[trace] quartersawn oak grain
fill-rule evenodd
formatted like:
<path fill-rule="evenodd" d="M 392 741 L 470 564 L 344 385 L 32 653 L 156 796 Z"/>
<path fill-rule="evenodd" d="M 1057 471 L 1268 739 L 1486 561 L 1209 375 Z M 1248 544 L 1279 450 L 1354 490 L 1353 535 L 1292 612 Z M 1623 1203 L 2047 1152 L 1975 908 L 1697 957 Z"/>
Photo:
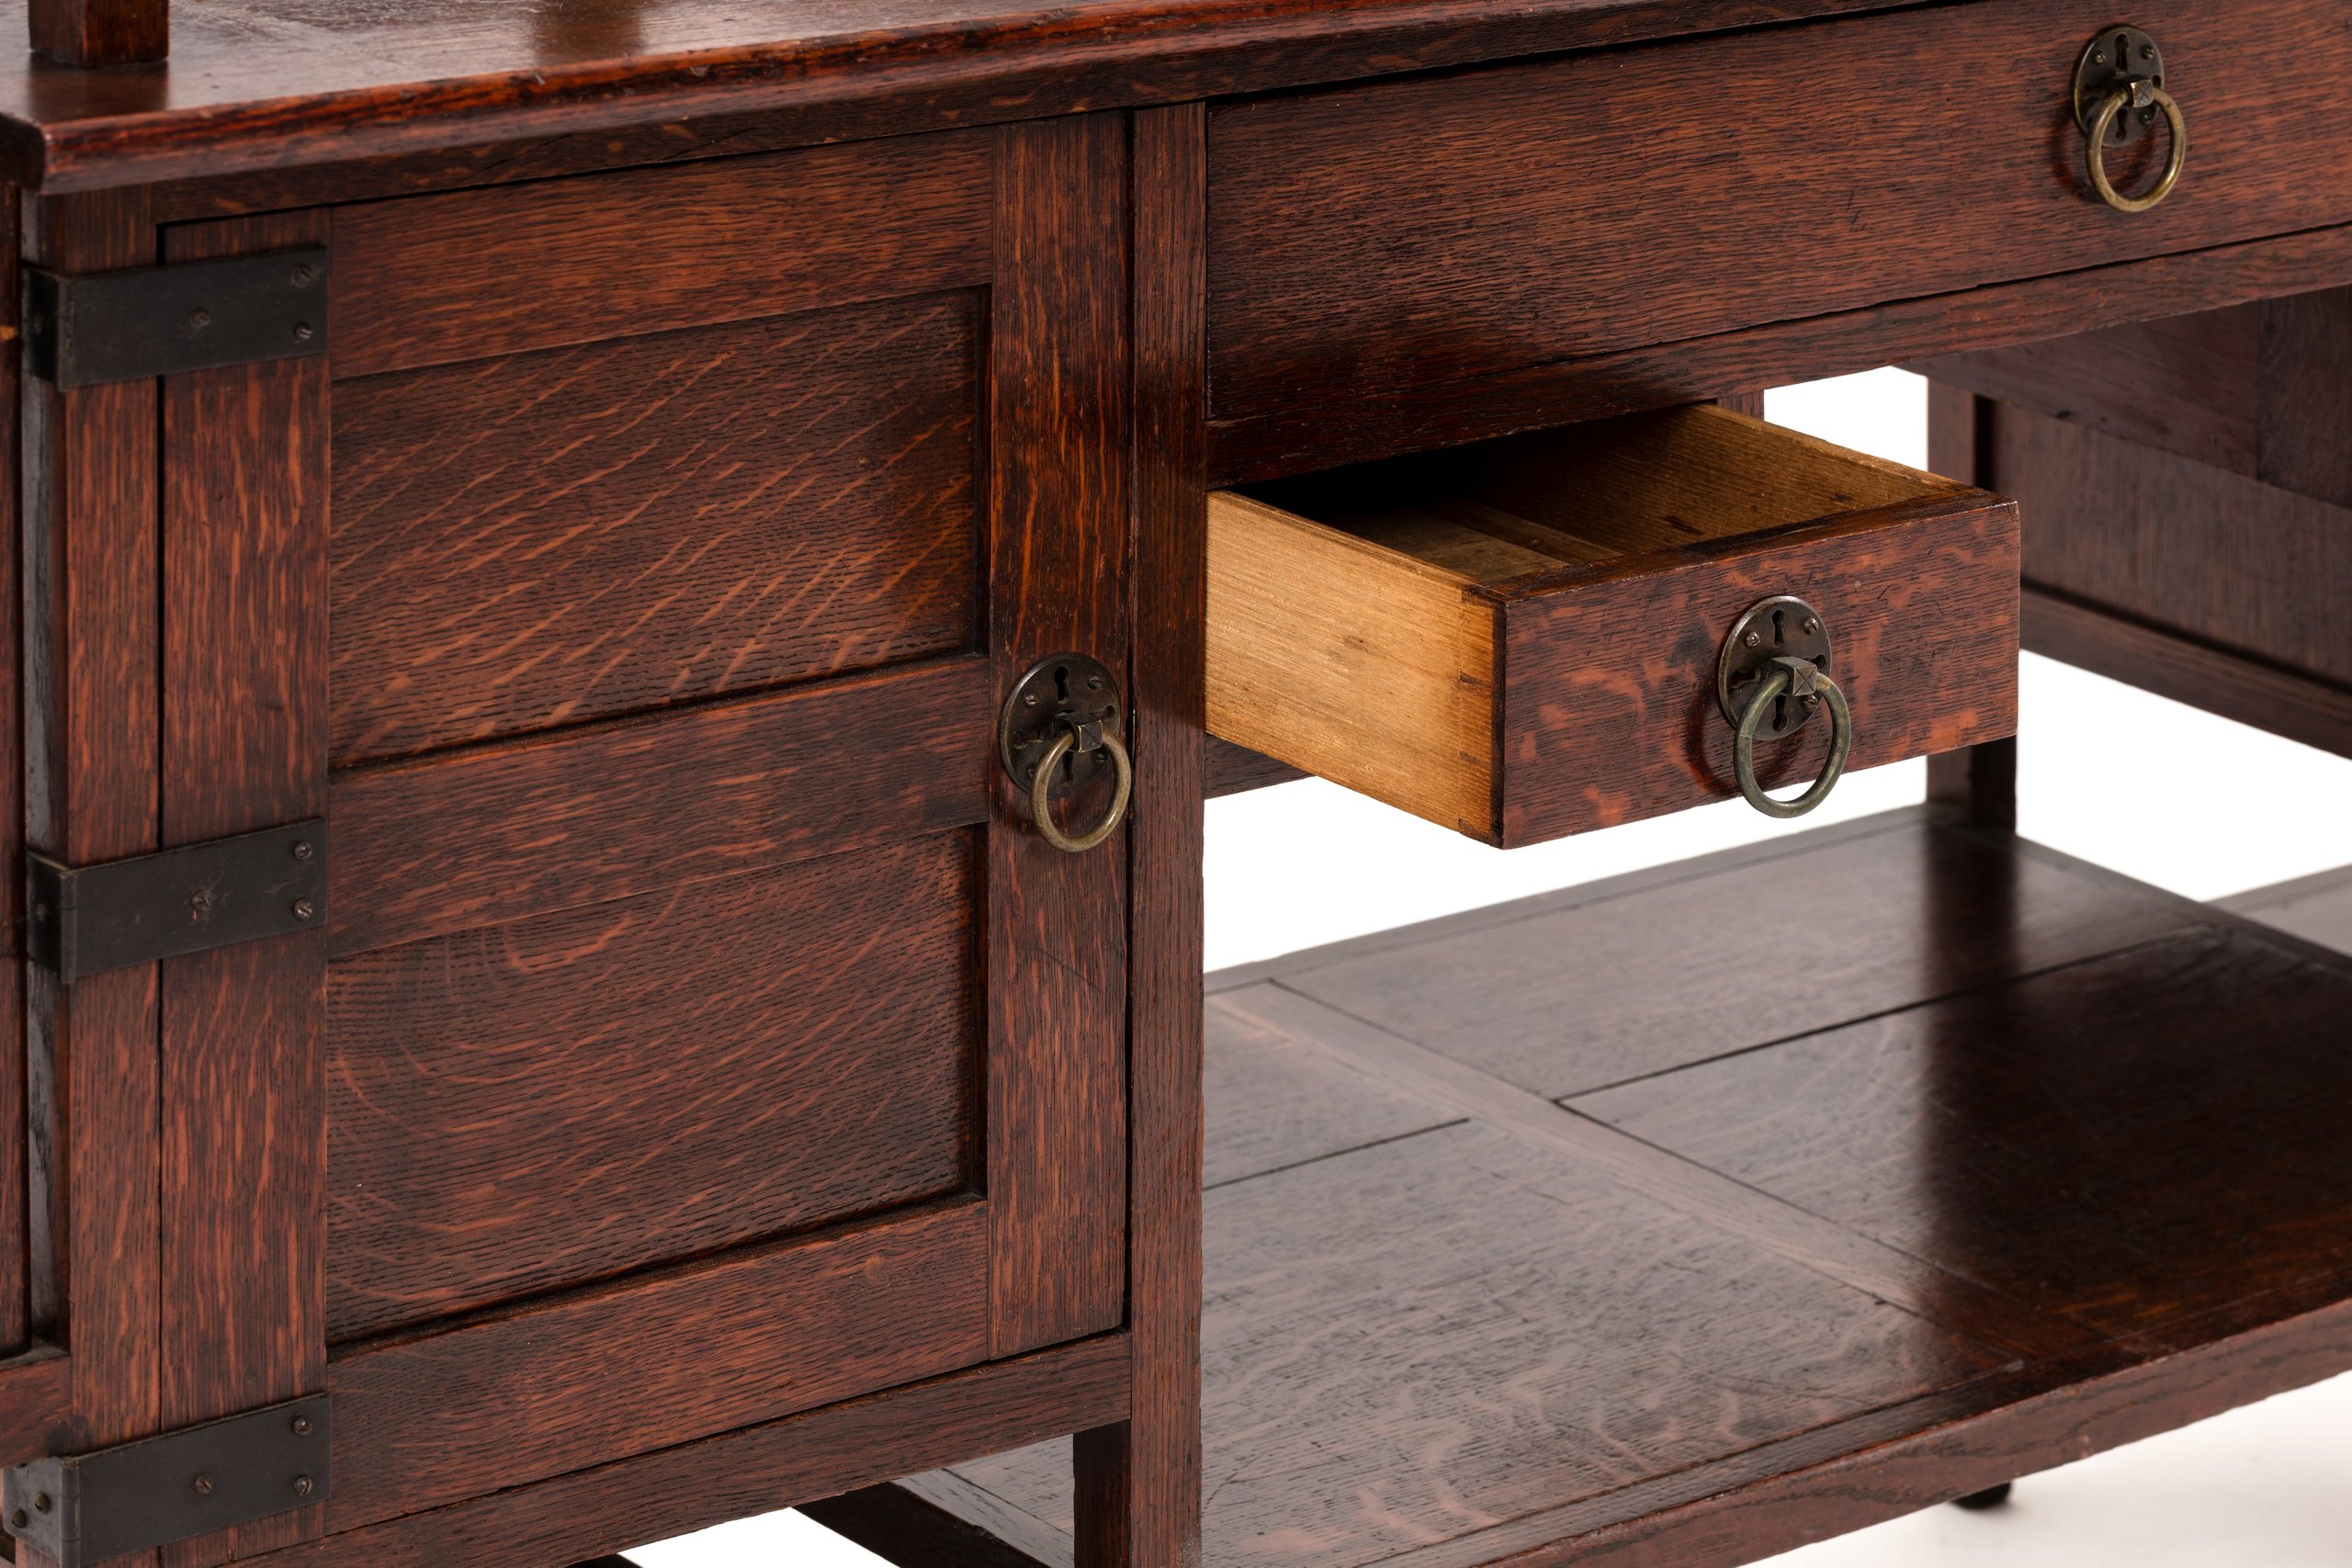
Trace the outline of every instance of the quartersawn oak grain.
<path fill-rule="evenodd" d="M 1223 104 L 1211 114 L 1209 345 L 1213 417 L 1229 421 L 1841 310 L 2337 222 L 2352 212 L 2330 171 L 2352 154 L 2352 126 L 2295 133 L 2297 90 L 2319 95 L 2352 63 L 2352 44 L 2326 0 L 2278 0 L 2255 7 L 2153 0 L 2132 16 L 2162 41 L 2196 135 L 2195 163 L 2177 194 L 2159 209 L 2127 222 L 2090 195 L 2064 96 L 2084 42 L 2115 19 L 2102 0 L 1987 0 L 1982 4 L 1868 17 Z M 1921 193 L 1999 243 L 1964 243 L 1918 218 Z M 1921 59 L 1969 89 L 1917 100 L 1911 79 Z M 1700 78 L 1710 82 L 1710 114 L 1671 112 Z M 1770 201 L 1738 199 L 1769 169 Z M 1738 125 L 1737 157 L 1726 158 L 1722 127 Z"/>
<path fill-rule="evenodd" d="M 345 958 L 329 975 L 326 1337 L 337 1341 L 950 1192 L 976 1177 L 976 847 L 969 833 L 952 833 Z"/>
<path fill-rule="evenodd" d="M 964 291 L 847 307 L 347 381 L 334 392 L 333 759 L 337 766 L 639 711 L 974 647 L 977 628 L 980 299 Z"/>
<path fill-rule="evenodd" d="M 1509 848 L 1733 795 L 1732 730 L 1714 689 L 1720 644 L 1740 614 L 1763 598 L 1792 593 L 1820 608 L 1834 637 L 1834 670 L 1856 713 L 1855 768 L 1996 738 L 2015 727 L 2016 512 L 1997 500 L 1703 404 L 1407 459 L 1212 497 L 1207 712 L 1214 733 L 1477 838 Z M 1766 784 L 1806 776 L 1827 743 L 1819 723 L 1758 752 Z"/>

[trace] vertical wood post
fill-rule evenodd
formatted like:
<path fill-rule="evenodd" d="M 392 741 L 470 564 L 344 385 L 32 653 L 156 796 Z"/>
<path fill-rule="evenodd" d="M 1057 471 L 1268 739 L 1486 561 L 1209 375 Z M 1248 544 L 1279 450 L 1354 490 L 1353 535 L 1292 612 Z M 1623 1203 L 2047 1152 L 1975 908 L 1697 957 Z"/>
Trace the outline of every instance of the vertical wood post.
<path fill-rule="evenodd" d="M 160 653 L 156 382 L 129 381 L 69 390 L 34 380 L 24 389 L 27 841 L 72 865 L 119 859 L 157 848 Z M 159 979 L 154 964 L 92 976 L 68 987 L 40 969 L 29 971 L 28 1021 L 32 1137 L 32 1328 L 71 1353 L 71 1419 L 49 1434 L 51 1452 L 87 1451 L 153 1433 L 159 1426 L 158 1260 Z M 96 272 L 153 264 L 156 231 L 142 192 L 40 198 L 27 204 L 26 260 L 66 272 Z M 41 1555 L 20 1546 L 18 1562 L 37 1568 Z M 128 1568 L 154 1561 L 144 1552 L 121 1560 Z"/>
<path fill-rule="evenodd" d="M 1929 757 L 1928 761 L 1928 796 L 1931 804 L 1947 807 L 1984 825 L 2014 829 L 2017 824 L 2017 739 L 2013 737 Z M 1929 384 L 1928 468 L 1938 474 L 1984 488 L 1995 488 L 1981 399 L 1967 391 L 1932 379 Z"/>
<path fill-rule="evenodd" d="M 78 66 L 100 66 L 160 61 L 167 56 L 169 44 L 169 0 L 28 0 L 30 47 L 56 62 Z"/>

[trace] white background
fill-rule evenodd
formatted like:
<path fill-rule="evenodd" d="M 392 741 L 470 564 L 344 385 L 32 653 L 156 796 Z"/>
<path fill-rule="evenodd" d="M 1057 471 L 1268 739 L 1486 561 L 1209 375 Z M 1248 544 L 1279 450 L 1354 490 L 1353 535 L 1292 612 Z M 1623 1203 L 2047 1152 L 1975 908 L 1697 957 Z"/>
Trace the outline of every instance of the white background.
<path fill-rule="evenodd" d="M 2007 1508 L 1979 1515 L 1943 1507 L 1775 1560 L 1781 1568 L 2352 1568 L 2352 1379 L 2345 1379 L 2025 1482 Z M 2041 841 L 2182 894 L 2207 899 L 2352 862 L 2352 764 L 2028 655 L 2022 677 L 2020 830 Z M 1309 780 L 1211 803 L 1207 818 L 1207 960 L 1212 970 L 1792 831 L 1736 802 L 1504 854 L 1323 783 Z M 1924 468 L 1925 388 L 1916 378 L 1890 370 L 1771 393 L 1770 417 L 1850 446 Z M 881 1562 L 786 1513 L 632 1551 L 645 1568 L 869 1568 Z M 1800 829 L 1917 802 L 1925 789 L 1922 762 L 1854 774 Z M 2159 773 L 2146 761 L 2158 748 L 2169 765 Z"/>

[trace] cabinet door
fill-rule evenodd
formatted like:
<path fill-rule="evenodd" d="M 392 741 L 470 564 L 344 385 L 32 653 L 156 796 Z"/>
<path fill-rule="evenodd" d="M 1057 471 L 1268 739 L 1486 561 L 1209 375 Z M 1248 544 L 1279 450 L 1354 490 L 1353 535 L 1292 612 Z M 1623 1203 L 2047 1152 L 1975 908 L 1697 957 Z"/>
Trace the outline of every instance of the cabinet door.
<path fill-rule="evenodd" d="M 1024 669 L 1065 650 L 1125 668 L 1125 130 L 1107 116 L 442 194 L 164 230 L 168 256 L 220 256 L 326 243 L 333 297 L 326 355 L 167 378 L 161 386 L 159 840 L 166 846 L 322 814 L 331 863 L 323 931 L 166 962 L 154 977 L 155 1330 L 158 1401 L 107 1438 L 326 1389 L 334 1394 L 334 1495 L 322 1508 L 246 1529 L 239 1551 L 397 1516 L 1114 1327 L 1124 1310 L 1125 846 L 1065 855 L 1042 841 L 995 761 L 997 709 Z"/>

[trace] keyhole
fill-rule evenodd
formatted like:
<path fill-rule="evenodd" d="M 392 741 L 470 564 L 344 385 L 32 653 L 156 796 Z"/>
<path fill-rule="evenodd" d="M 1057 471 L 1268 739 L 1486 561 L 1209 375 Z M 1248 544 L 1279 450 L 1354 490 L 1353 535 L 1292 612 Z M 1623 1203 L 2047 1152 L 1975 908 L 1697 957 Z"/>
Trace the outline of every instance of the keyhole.
<path fill-rule="evenodd" d="M 1067 667 L 1057 667 L 1054 672 L 1057 711 L 1069 711 L 1071 697 L 1069 673 Z M 1063 784 L 1075 787 L 1078 754 L 1074 748 L 1063 755 L 1060 764 Z"/>

